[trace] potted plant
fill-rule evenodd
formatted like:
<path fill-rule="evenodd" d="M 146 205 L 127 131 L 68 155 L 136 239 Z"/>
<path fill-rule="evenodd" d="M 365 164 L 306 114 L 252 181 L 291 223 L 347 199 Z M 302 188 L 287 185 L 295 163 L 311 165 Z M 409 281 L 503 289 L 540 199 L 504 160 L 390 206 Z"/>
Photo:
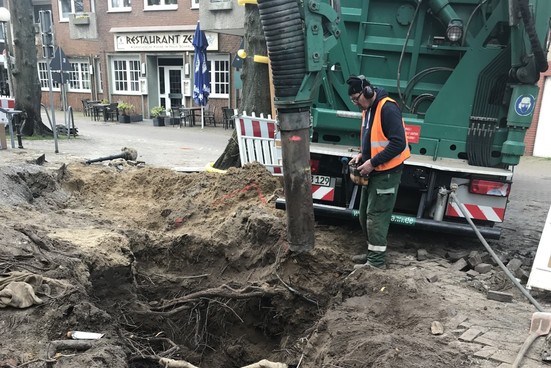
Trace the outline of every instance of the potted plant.
<path fill-rule="evenodd" d="M 124 102 L 120 102 L 118 103 L 119 115 L 119 122 L 122 123 L 130 123 L 131 121 L 131 114 L 134 110 L 134 105 Z"/>
<path fill-rule="evenodd" d="M 166 113 L 166 109 L 162 106 L 154 106 L 150 111 L 154 126 L 163 126 L 165 125 L 164 120 Z"/>

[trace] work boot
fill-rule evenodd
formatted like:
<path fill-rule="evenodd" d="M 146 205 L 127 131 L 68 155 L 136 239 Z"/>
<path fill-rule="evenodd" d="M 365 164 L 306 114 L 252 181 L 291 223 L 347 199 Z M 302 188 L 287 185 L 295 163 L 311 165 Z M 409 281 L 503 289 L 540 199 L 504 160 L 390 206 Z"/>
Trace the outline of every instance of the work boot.
<path fill-rule="evenodd" d="M 354 265 L 354 269 L 360 269 L 364 268 L 369 269 L 383 270 L 387 268 L 385 264 L 376 265 L 367 260 L 366 262 L 362 264 L 358 264 Z"/>
<path fill-rule="evenodd" d="M 358 264 L 362 264 L 366 262 L 368 258 L 367 254 L 359 254 L 351 257 L 351 259 L 354 263 Z"/>

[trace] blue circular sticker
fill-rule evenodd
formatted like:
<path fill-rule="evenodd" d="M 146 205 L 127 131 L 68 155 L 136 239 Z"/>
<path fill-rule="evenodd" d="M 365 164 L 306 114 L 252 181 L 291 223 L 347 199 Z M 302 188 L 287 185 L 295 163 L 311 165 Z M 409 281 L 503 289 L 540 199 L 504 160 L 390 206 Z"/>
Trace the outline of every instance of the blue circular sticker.
<path fill-rule="evenodd" d="M 534 110 L 535 106 L 535 100 L 534 96 L 530 95 L 521 95 L 516 99 L 515 104 L 515 112 L 520 116 L 527 116 L 531 115 Z"/>

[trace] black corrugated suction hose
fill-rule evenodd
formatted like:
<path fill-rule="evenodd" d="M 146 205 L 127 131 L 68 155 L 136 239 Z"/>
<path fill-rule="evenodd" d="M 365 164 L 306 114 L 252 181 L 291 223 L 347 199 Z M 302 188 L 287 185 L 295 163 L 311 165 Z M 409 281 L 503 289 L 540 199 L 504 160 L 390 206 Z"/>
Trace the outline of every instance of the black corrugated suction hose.
<path fill-rule="evenodd" d="M 544 52 L 542 47 L 540 43 L 536 32 L 533 18 L 529 8 L 529 0 L 519 0 L 519 6 L 520 10 L 527 34 L 529 38 L 532 50 L 534 54 L 537 70 L 540 72 L 545 72 L 548 68 L 548 63 Z M 548 1 L 550 0 L 543 0 Z"/>
<path fill-rule="evenodd" d="M 306 68 L 305 57 L 305 48 L 304 33 L 296 30 L 302 30 L 303 27 L 297 0 L 258 0 L 258 5 L 262 27 L 265 35 L 269 57 L 272 62 L 271 66 L 275 92 L 275 97 L 292 97 L 297 95 L 305 75 Z"/>

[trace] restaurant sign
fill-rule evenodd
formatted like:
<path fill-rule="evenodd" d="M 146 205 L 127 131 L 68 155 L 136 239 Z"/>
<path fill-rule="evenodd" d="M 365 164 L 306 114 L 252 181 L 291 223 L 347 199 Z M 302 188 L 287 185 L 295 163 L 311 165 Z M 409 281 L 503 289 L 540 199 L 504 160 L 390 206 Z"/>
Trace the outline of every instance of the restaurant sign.
<path fill-rule="evenodd" d="M 175 31 L 173 32 L 152 32 L 115 34 L 115 51 L 193 51 L 194 49 L 192 44 L 194 31 Z M 207 51 L 218 51 L 218 40 L 217 33 L 205 32 L 209 45 Z"/>

